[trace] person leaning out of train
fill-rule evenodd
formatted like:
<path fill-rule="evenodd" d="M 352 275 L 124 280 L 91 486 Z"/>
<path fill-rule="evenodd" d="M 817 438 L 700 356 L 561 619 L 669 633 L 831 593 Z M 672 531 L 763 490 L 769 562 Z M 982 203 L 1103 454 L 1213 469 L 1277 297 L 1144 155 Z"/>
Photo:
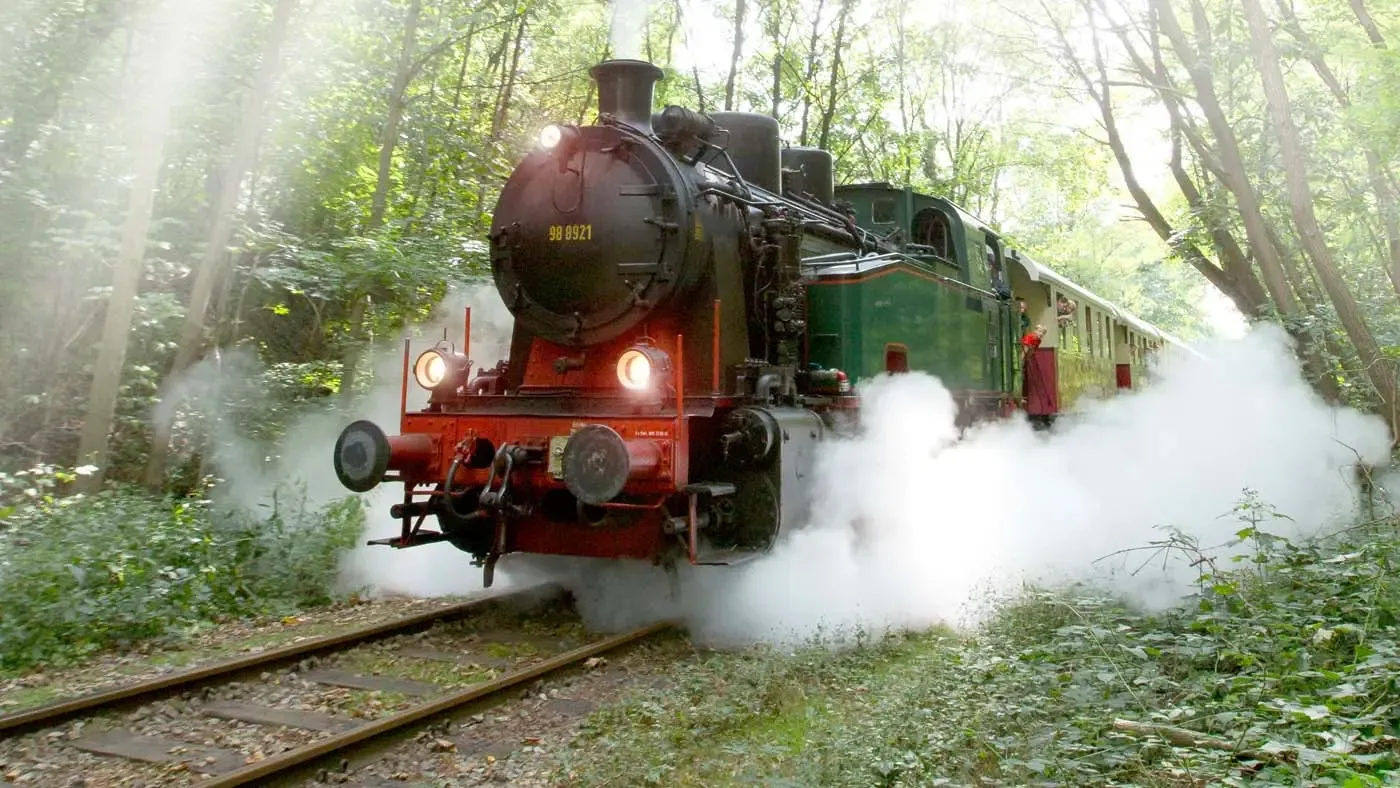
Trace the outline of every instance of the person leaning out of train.
<path fill-rule="evenodd" d="M 1023 297 L 1015 297 L 1018 309 L 1020 324 L 1020 331 L 1023 336 L 1029 332 L 1031 327 L 1027 303 Z"/>
<path fill-rule="evenodd" d="M 1026 333 L 1022 338 L 1021 343 L 1023 347 L 1023 359 L 1031 354 L 1039 348 L 1047 331 L 1043 325 L 1037 325 L 1034 330 Z"/>

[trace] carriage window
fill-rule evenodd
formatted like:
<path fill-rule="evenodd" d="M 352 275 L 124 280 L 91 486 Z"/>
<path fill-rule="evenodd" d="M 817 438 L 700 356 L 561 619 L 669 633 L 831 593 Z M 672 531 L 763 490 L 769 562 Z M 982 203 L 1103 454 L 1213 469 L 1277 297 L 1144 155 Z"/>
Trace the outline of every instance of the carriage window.
<path fill-rule="evenodd" d="M 916 213 L 912 223 L 912 243 L 931 248 L 933 253 L 945 259 L 953 259 L 951 248 L 951 234 L 947 218 L 940 211 L 925 208 Z"/>
<path fill-rule="evenodd" d="M 896 202 L 892 199 L 878 199 L 873 202 L 872 209 L 872 221 L 875 223 L 896 223 Z"/>
<path fill-rule="evenodd" d="M 892 374 L 908 372 L 907 351 L 907 347 L 902 344 L 894 343 L 886 344 L 885 353 L 885 371 Z"/>

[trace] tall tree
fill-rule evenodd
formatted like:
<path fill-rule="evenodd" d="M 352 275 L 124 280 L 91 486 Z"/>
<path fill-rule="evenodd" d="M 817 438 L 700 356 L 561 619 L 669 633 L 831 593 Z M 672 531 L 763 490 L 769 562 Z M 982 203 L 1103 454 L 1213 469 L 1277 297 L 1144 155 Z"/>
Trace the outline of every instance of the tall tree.
<path fill-rule="evenodd" d="M 1212 54 L 1212 34 L 1205 10 L 1198 0 L 1191 0 L 1196 37 L 1194 44 L 1188 39 L 1169 0 L 1151 0 L 1158 24 L 1189 73 L 1196 90 L 1196 99 L 1217 141 L 1221 179 L 1236 198 L 1247 238 L 1261 271 L 1263 280 L 1281 314 L 1287 316 L 1297 314 L 1297 302 L 1288 283 L 1279 251 L 1270 241 L 1258 194 L 1249 178 L 1236 133 L 1219 100 L 1210 61 Z"/>
<path fill-rule="evenodd" d="M 744 28 L 746 13 L 746 0 L 736 0 L 733 33 L 733 44 L 728 75 L 725 88 L 724 111 L 731 111 L 734 107 L 734 101 L 735 85 L 743 52 L 744 34 Z"/>
<path fill-rule="evenodd" d="M 78 463 L 95 465 L 97 470 L 82 482 L 88 490 L 100 486 L 107 471 L 110 438 L 138 288 L 142 277 L 148 235 L 172 109 L 176 58 L 180 49 L 173 41 L 178 34 L 168 16 L 168 8 L 154 7 L 133 44 L 136 55 L 127 82 L 137 107 L 129 138 L 133 161 L 132 176 L 119 256 L 114 265 L 106 314 L 88 398 L 88 405 L 78 448 Z"/>
<path fill-rule="evenodd" d="M 384 122 L 379 137 L 377 174 L 366 231 L 370 233 L 377 231 L 384 223 L 391 180 L 394 153 L 399 141 L 399 129 L 407 103 L 408 90 L 419 67 L 416 59 L 418 32 L 422 14 L 422 0 L 410 0 L 403 28 L 398 62 L 390 93 Z M 358 292 L 353 295 L 348 319 L 350 339 L 343 356 L 343 368 L 341 384 L 341 397 L 346 398 L 352 397 L 356 387 L 364 337 L 364 326 L 370 301 L 369 293 Z"/>
<path fill-rule="evenodd" d="M 1259 70 L 1269 111 L 1270 124 L 1278 139 L 1287 188 L 1290 210 L 1303 247 L 1364 367 L 1365 374 L 1375 388 L 1382 410 L 1381 414 L 1391 429 L 1392 435 L 1399 437 L 1395 371 L 1391 361 L 1383 355 L 1350 289 L 1342 277 L 1331 249 L 1318 222 L 1313 205 L 1314 199 L 1308 179 L 1305 155 L 1293 116 L 1269 22 L 1258 0 L 1241 0 L 1250 32 L 1251 52 Z"/>
<path fill-rule="evenodd" d="M 1363 138 L 1359 142 L 1366 164 L 1367 176 L 1380 216 L 1385 247 L 1388 255 L 1388 273 L 1394 292 L 1400 297 L 1400 207 L 1393 187 L 1394 179 L 1374 141 Z M 1323 51 L 1306 31 L 1286 0 L 1277 0 L 1282 24 L 1296 40 L 1302 53 L 1343 111 L 1352 108 L 1351 97 L 1327 61 Z M 1354 3 L 1363 18 L 1369 18 L 1364 5 L 1358 0 Z M 1385 41 L 1381 38 L 1373 40 L 1373 45 L 1385 49 Z M 1379 37 L 1378 28 L 1374 34 Z"/>
<path fill-rule="evenodd" d="M 830 136 L 837 107 L 842 98 L 839 90 L 842 67 L 843 52 L 850 42 L 846 38 L 849 20 L 856 0 L 841 0 L 838 13 L 837 24 L 831 50 L 832 56 L 826 95 L 826 104 L 820 119 L 816 146 L 828 150 L 830 146 Z"/>
<path fill-rule="evenodd" d="M 229 244 L 232 237 L 235 211 L 246 179 L 255 157 L 259 137 L 265 126 L 265 108 L 273 93 L 280 66 L 282 50 L 288 38 L 291 20 L 300 0 L 277 0 L 261 54 L 257 73 L 252 85 L 244 94 L 240 103 L 239 124 L 232 150 L 220 169 L 217 181 L 219 187 L 209 208 L 209 226 L 203 257 L 196 274 L 176 354 L 167 379 L 175 380 L 195 362 L 203 346 L 206 317 L 216 283 L 225 275 Z M 158 419 L 153 429 L 153 438 L 144 476 L 145 485 L 153 489 L 160 489 L 164 483 L 171 430 L 169 421 Z"/>

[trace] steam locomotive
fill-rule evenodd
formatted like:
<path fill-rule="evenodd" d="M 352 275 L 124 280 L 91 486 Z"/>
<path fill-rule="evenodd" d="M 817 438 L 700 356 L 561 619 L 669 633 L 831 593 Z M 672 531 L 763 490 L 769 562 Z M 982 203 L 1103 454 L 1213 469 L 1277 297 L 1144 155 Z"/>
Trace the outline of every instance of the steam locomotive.
<path fill-rule="evenodd" d="M 596 125 L 548 125 L 505 183 L 494 215 L 489 252 L 496 287 L 515 320 L 508 359 L 471 374 L 469 311 L 463 347 L 444 340 L 412 360 L 405 344 L 403 373 L 429 392 L 426 408 L 402 413 L 397 436 L 364 419 L 347 425 L 334 446 L 334 469 L 345 488 L 362 493 L 387 480 L 404 484 L 404 499 L 390 508 L 402 532 L 370 543 L 402 548 L 444 541 L 470 554 L 490 587 L 498 558 L 512 551 L 732 566 L 765 554 L 784 531 L 807 521 L 814 456 L 824 440 L 856 423 L 859 401 L 852 385 L 873 376 L 919 370 L 938 376 L 956 395 L 961 423 L 1023 411 L 1047 421 L 1087 393 L 1106 394 L 1141 382 L 1147 352 L 1171 338 L 1008 247 L 992 229 L 946 200 L 877 182 L 834 187 L 833 155 L 823 149 L 782 146 L 777 120 L 758 113 L 695 111 L 672 105 L 653 115 L 653 89 L 664 72 L 647 61 L 610 59 L 592 68 L 599 99 Z M 1026 353 L 1020 345 L 1031 318 L 1056 326 Z M 1061 307 L 1068 297 L 1077 305 L 1068 322 Z M 433 516 L 440 531 L 422 527 Z"/>

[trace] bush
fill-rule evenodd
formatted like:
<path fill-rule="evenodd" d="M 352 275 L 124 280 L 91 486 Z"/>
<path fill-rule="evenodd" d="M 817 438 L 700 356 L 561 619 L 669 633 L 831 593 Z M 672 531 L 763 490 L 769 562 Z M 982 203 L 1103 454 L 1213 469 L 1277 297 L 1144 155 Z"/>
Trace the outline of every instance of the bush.
<path fill-rule="evenodd" d="M 812 648 L 791 655 L 759 649 L 687 665 L 673 688 L 660 689 L 593 715 L 580 744 L 561 753 L 556 776 L 565 784 L 747 784 L 848 786 L 975 785 L 1069 786 L 1294 785 L 1400 785 L 1400 546 L 1400 519 L 1377 520 L 1321 538 L 1290 540 L 1267 530 L 1279 515 L 1250 496 L 1238 507 L 1237 558 L 1216 557 L 1179 532 L 1147 549 L 1184 553 L 1200 570 L 1195 594 L 1182 606 L 1150 614 L 1108 593 L 1085 586 L 1025 592 L 1003 602 L 984 626 L 959 636 L 937 633 L 885 638 L 867 647 L 841 652 Z"/>
<path fill-rule="evenodd" d="M 76 478 L 76 474 L 46 466 L 15 474 L 0 474 L 0 610 L 0 669 L 21 669 L 45 663 L 66 662 L 102 648 L 145 638 L 180 634 L 196 626 L 227 618 L 328 602 L 340 554 L 352 545 L 364 526 L 360 501 L 349 497 L 319 509 L 310 509 L 302 491 L 282 492 L 266 519 L 218 509 L 204 498 L 164 499 L 135 488 L 112 487 L 90 496 L 57 497 L 55 487 Z"/>

